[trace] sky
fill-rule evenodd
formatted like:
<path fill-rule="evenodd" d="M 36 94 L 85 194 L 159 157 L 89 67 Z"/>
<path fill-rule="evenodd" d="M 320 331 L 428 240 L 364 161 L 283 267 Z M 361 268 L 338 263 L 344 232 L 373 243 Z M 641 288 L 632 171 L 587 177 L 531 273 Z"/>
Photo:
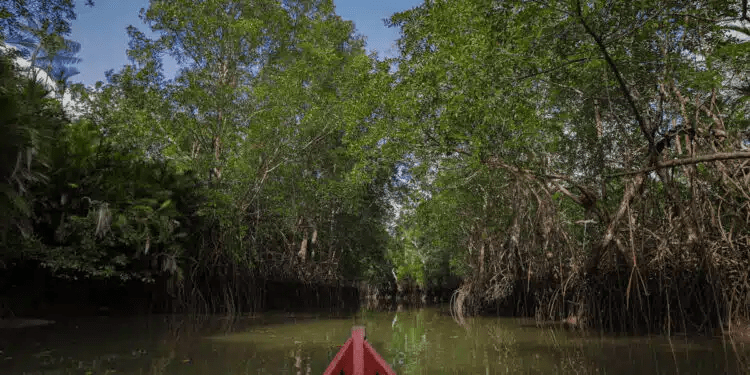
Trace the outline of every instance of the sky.
<path fill-rule="evenodd" d="M 84 0 L 76 0 L 77 19 L 72 22 L 72 32 L 69 38 L 82 44 L 79 56 L 82 60 L 77 66 L 81 73 L 73 77 L 71 81 L 92 85 L 99 81 L 105 81 L 105 72 L 110 69 L 118 70 L 128 62 L 126 51 L 129 40 L 125 28 L 130 24 L 145 32 L 149 31 L 147 27 L 138 17 L 140 9 L 148 6 L 148 0 L 95 0 L 95 7 L 83 6 Z M 376 51 L 380 57 L 393 56 L 396 52 L 395 43 L 399 36 L 399 29 L 385 27 L 383 21 L 394 13 L 409 9 L 421 4 L 422 0 L 334 0 L 337 14 L 344 19 L 354 21 L 358 33 L 366 36 L 368 52 Z M 171 79 L 177 70 L 176 64 L 173 60 L 164 58 L 165 75 Z"/>

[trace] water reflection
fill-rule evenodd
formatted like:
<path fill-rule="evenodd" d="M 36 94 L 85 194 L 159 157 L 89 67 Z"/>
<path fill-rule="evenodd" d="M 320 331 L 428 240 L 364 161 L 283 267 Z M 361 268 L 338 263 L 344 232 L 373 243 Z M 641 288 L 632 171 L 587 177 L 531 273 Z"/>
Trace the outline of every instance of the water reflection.
<path fill-rule="evenodd" d="M 235 318 L 168 316 L 125 318 L 111 317 L 61 322 L 52 326 L 31 328 L 20 331 L 0 330 L 0 374 L 64 375 L 124 374 L 155 375 L 194 374 L 321 374 L 356 325 L 365 325 L 368 341 L 392 366 L 398 374 L 645 374 L 749 374 L 750 345 L 709 338 L 618 337 L 594 335 L 557 329 L 541 328 L 516 319 L 480 318 L 467 319 L 467 326 L 458 326 L 446 312 L 434 308 L 408 311 L 388 312 L 367 311 L 351 316 L 332 316 L 328 314 L 267 314 L 260 316 Z"/>

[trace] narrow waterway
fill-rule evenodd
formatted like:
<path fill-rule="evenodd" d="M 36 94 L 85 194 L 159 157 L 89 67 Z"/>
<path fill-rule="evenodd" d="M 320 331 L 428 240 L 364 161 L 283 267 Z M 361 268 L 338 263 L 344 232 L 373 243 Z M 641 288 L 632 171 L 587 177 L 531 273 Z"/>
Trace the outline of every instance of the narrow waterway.
<path fill-rule="evenodd" d="M 219 317 L 190 318 L 185 316 L 109 317 L 60 320 L 55 324 L 42 327 L 0 330 L 0 374 L 49 375 L 77 374 L 84 375 L 112 374 L 165 375 L 190 374 L 220 375 L 249 374 L 320 374 L 349 336 L 353 325 L 365 325 L 368 340 L 399 375 L 416 374 L 736 374 L 750 373 L 750 344 L 734 343 L 717 338 L 618 337 L 579 333 L 557 328 L 540 328 L 530 322 L 514 319 L 481 317 L 469 319 L 465 327 L 460 326 L 444 311 L 437 309 L 420 309 L 396 312 L 362 312 L 349 316 L 310 313 L 298 314 L 280 313 L 230 319 Z"/>

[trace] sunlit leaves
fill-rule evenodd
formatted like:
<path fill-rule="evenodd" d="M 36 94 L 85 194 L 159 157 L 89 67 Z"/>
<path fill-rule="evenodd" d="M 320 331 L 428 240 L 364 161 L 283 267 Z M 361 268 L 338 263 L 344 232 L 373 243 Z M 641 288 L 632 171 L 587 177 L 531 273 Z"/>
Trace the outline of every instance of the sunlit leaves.
<path fill-rule="evenodd" d="M 512 216 L 528 214 L 511 209 L 519 198 L 497 186 L 498 182 L 521 177 L 513 172 L 519 167 L 540 177 L 546 185 L 533 198 L 541 202 L 559 183 L 574 191 L 586 185 L 600 198 L 600 213 L 619 200 L 623 185 L 606 177 L 611 173 L 634 168 L 647 160 L 648 144 L 689 115 L 705 125 L 715 121 L 697 101 L 716 97 L 718 108 L 726 104 L 735 119 L 744 111 L 741 96 L 733 97 L 725 88 L 730 81 L 736 84 L 735 94 L 742 91 L 747 74 L 740 72 L 744 55 L 741 46 L 727 36 L 720 20 L 735 17 L 735 9 L 726 3 L 697 1 L 667 2 L 646 0 L 634 2 L 588 1 L 428 1 L 418 7 L 392 16 L 389 23 L 401 29 L 400 56 L 392 60 L 394 73 L 386 103 L 388 120 L 376 136 L 383 147 L 369 149 L 370 155 L 382 156 L 386 151 L 408 161 L 411 188 L 420 199 L 401 202 L 418 208 L 401 224 L 407 228 L 400 239 L 405 253 L 392 258 L 404 270 L 414 270 L 416 260 L 428 258 L 413 249 L 438 257 L 448 248 L 451 254 L 469 254 L 471 236 L 486 230 L 507 239 Z M 591 208 L 555 199 L 564 220 L 580 220 Z M 456 214 L 470 227 L 460 234 L 432 222 L 452 223 Z M 676 100 L 664 88 L 691 96 L 696 102 Z M 435 237 L 444 239 L 463 238 L 454 245 L 426 240 Z M 445 215 L 431 216 L 429 207 L 443 207 Z M 556 173 L 564 182 L 547 177 Z"/>

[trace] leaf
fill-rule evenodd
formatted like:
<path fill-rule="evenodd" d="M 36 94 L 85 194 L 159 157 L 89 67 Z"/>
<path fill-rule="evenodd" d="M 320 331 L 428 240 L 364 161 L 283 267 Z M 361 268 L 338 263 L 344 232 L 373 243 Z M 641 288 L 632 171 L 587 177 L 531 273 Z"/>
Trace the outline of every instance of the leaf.
<path fill-rule="evenodd" d="M 157 211 L 160 211 L 170 206 L 172 202 L 170 199 L 167 199 L 167 200 L 163 202 L 159 208 L 158 207 Z"/>

